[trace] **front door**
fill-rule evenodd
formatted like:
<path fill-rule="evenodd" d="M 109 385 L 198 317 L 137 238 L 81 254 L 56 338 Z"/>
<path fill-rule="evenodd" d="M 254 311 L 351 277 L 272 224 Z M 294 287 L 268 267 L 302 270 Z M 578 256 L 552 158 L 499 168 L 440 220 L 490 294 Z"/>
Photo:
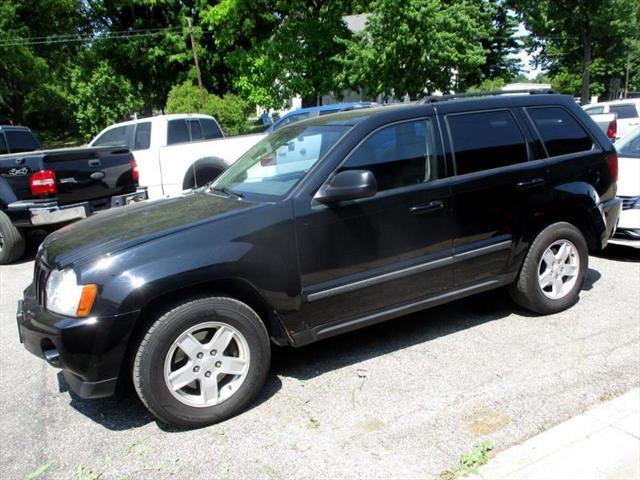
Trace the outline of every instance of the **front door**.
<path fill-rule="evenodd" d="M 337 171 L 353 169 L 370 170 L 376 178 L 379 193 L 369 198 L 341 202 L 329 206 L 310 199 L 299 199 L 295 205 L 297 234 L 304 305 L 294 315 L 310 329 L 321 327 L 329 322 L 337 325 L 397 306 L 401 306 L 451 288 L 453 280 L 450 259 L 452 240 L 449 181 L 445 176 L 440 146 L 435 140 L 433 119 L 424 118 L 389 125 L 373 132 L 350 154 Z"/>

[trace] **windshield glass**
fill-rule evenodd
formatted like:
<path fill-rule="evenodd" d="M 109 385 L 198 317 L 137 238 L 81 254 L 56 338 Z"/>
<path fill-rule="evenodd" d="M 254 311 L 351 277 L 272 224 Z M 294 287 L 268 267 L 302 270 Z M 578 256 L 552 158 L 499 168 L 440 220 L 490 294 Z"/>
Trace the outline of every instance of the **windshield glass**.
<path fill-rule="evenodd" d="M 640 158 L 640 128 L 637 128 L 636 130 L 622 138 L 620 141 L 615 144 L 617 151 L 619 156 L 623 157 L 627 157 Z"/>
<path fill-rule="evenodd" d="M 295 124 L 267 136 L 242 156 L 212 184 L 211 188 L 238 195 L 255 194 L 270 199 L 280 198 L 290 192 L 306 173 L 348 130 L 348 126 Z"/>

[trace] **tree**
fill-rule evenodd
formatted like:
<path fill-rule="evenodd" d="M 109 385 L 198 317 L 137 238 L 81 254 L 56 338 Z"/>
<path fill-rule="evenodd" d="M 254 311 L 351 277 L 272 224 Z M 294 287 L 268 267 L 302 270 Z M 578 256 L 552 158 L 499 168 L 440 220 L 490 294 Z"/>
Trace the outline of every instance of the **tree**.
<path fill-rule="evenodd" d="M 200 91 L 192 82 L 187 81 L 173 87 L 168 96 L 165 111 L 169 113 L 203 113 L 213 116 L 219 123 L 227 135 L 235 135 L 247 132 L 249 128 L 247 119 L 252 109 L 250 104 L 238 96 L 228 93 L 221 97 L 205 91 L 205 98 L 204 105 L 200 106 Z"/>
<path fill-rule="evenodd" d="M 600 60 L 598 74 L 595 79 L 600 84 L 596 86 L 598 91 L 603 91 L 611 78 L 622 78 L 627 54 L 639 42 L 640 28 L 640 3 L 636 0 L 514 0 L 510 3 L 531 33 L 531 37 L 527 45 L 529 51 L 534 53 L 538 63 L 548 70 L 552 78 L 560 75 L 563 84 L 571 85 L 565 81 L 577 73 L 581 76 L 581 86 L 580 93 L 582 102 L 589 102 L 593 80 L 592 75 Z"/>
<path fill-rule="evenodd" d="M 436 90 L 448 91 L 457 87 L 456 78 L 464 78 L 471 72 L 475 72 L 485 63 L 487 53 L 479 40 L 489 35 L 490 15 L 477 2 L 432 0 L 408 0 L 401 2 L 394 0 L 374 0 L 366 28 L 352 40 L 345 41 L 346 52 L 340 59 L 343 68 L 340 79 L 344 87 L 355 89 L 362 88 L 370 98 L 381 94 L 386 97 L 408 95 L 412 100 Z"/>
<path fill-rule="evenodd" d="M 76 67 L 73 71 L 71 79 L 71 103 L 73 107 L 74 116 L 79 132 L 86 142 L 108 125 L 125 120 L 142 106 L 141 100 L 135 95 L 133 86 L 126 78 L 117 74 L 107 62 L 101 61 L 87 78 L 87 69 Z M 114 103 L 113 99 L 118 99 Z"/>
<path fill-rule="evenodd" d="M 515 34 L 519 23 L 515 15 L 509 10 L 505 0 L 485 0 L 480 3 L 480 7 L 490 19 L 487 25 L 487 35 L 481 38 L 480 42 L 486 53 L 486 61 L 475 69 L 461 76 L 459 83 L 460 90 L 470 85 L 476 85 L 486 81 L 501 79 L 504 84 L 515 81 L 521 70 L 521 62 L 515 55 L 522 48 Z"/>
<path fill-rule="evenodd" d="M 352 12 L 355 2 L 346 0 L 224 0 L 202 13 L 203 24 L 215 32 L 216 49 L 225 53 L 225 61 L 234 76 L 233 87 L 252 103 L 268 108 L 280 108 L 287 99 L 295 95 L 302 95 L 304 106 L 318 104 L 322 96 L 330 92 L 336 85 L 334 79 L 340 67 L 336 58 L 345 48 L 338 40 L 350 37 L 350 33 L 342 19 L 344 15 Z"/>
<path fill-rule="evenodd" d="M 26 0 L 19 2 L 0 0 L 0 121 L 28 125 L 37 132 L 61 136 L 73 129 L 73 117 L 68 96 L 68 89 L 73 61 L 84 46 L 81 38 L 89 32 L 89 22 L 82 0 Z"/>

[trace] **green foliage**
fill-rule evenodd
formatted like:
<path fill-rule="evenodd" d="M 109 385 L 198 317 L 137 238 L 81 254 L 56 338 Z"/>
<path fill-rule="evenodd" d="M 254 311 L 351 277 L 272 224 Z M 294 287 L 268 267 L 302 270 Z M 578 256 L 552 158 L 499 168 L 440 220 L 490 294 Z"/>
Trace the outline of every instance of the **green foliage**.
<path fill-rule="evenodd" d="M 550 78 L 550 82 L 553 89 L 560 93 L 575 96 L 579 96 L 581 91 L 582 83 L 582 76 L 578 73 L 564 71 L 560 71 Z"/>
<path fill-rule="evenodd" d="M 205 99 L 204 106 L 200 107 L 200 89 L 187 81 L 172 88 L 168 96 L 165 111 L 169 113 L 203 113 L 215 117 L 223 129 L 226 135 L 235 135 L 247 132 L 251 128 L 246 121 L 252 110 L 251 105 L 239 96 L 228 93 L 221 97 L 205 92 Z"/>
<path fill-rule="evenodd" d="M 503 78 L 496 78 L 494 79 L 487 79 L 483 81 L 479 84 L 468 89 L 469 92 L 479 92 L 494 91 L 499 90 L 507 84 Z"/>
<path fill-rule="evenodd" d="M 135 96 L 133 87 L 129 81 L 124 77 L 115 73 L 112 67 L 107 63 L 103 61 L 87 76 L 87 71 L 81 68 L 74 69 L 71 76 L 71 101 L 74 111 L 74 117 L 80 133 L 84 139 L 88 140 L 104 128 L 110 124 L 125 120 L 142 106 L 141 101 Z M 114 103 L 113 99 L 118 99 Z"/>
<path fill-rule="evenodd" d="M 459 463 L 455 468 L 441 472 L 439 476 L 439 480 L 454 480 L 460 476 L 464 476 L 472 474 L 477 474 L 477 469 L 481 466 L 487 463 L 493 450 L 492 442 L 487 440 L 474 447 L 472 451 L 461 456 Z"/>
<path fill-rule="evenodd" d="M 481 8 L 477 2 L 430 0 L 408 0 L 404 3 L 393 0 L 375 0 L 372 5 L 372 13 L 369 18 L 366 29 L 351 40 L 344 41 L 346 53 L 340 60 L 343 68 L 340 78 L 343 86 L 354 89 L 361 88 L 372 98 L 380 94 L 386 97 L 392 96 L 401 97 L 406 94 L 413 99 L 436 90 L 447 91 L 456 88 L 455 80 L 457 71 L 461 76 L 476 70 L 486 62 L 486 52 L 478 40 L 489 33 L 490 15 Z"/>
<path fill-rule="evenodd" d="M 533 53 L 538 63 L 565 88 L 575 87 L 569 80 L 572 75 L 579 75 L 583 83 L 582 90 L 587 97 L 592 93 L 600 93 L 607 89 L 611 78 L 624 79 L 624 74 L 627 55 L 636 52 L 636 65 L 640 64 L 637 53 L 640 52 L 640 2 L 636 0 L 511 0 L 510 3 L 531 33 L 531 37 L 526 44 L 527 49 Z M 640 82 L 640 70 L 637 68 L 631 72 L 631 83 Z M 591 78 L 583 78 L 582 71 L 586 66 Z M 589 92 L 589 87 L 593 88 L 594 92 Z"/>
<path fill-rule="evenodd" d="M 354 2 L 345 0 L 316 0 L 312 2 L 301 0 L 223 0 L 203 13 L 203 23 L 216 32 L 216 47 L 227 52 L 226 63 L 234 74 L 233 85 L 249 102 L 268 108 L 280 108 L 285 101 L 297 94 L 302 96 L 304 105 L 316 104 L 318 97 L 328 93 L 336 86 L 334 78 L 340 67 L 335 57 L 345 49 L 338 39 L 348 38 L 350 33 L 342 19 L 343 15 L 350 13 Z"/>

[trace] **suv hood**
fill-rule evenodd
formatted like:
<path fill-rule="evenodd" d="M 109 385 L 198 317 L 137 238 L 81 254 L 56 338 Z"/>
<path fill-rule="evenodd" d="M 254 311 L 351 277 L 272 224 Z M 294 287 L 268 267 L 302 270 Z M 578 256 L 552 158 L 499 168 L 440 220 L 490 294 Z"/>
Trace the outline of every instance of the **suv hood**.
<path fill-rule="evenodd" d="M 65 227 L 49 235 L 42 244 L 40 254 L 45 263 L 53 267 L 63 268 L 73 263 L 78 263 L 88 258 L 95 258 L 109 254 L 170 234 L 224 217 L 258 205 L 241 200 L 199 192 L 195 192 L 183 196 L 153 201 L 146 201 L 104 212 Z"/>

